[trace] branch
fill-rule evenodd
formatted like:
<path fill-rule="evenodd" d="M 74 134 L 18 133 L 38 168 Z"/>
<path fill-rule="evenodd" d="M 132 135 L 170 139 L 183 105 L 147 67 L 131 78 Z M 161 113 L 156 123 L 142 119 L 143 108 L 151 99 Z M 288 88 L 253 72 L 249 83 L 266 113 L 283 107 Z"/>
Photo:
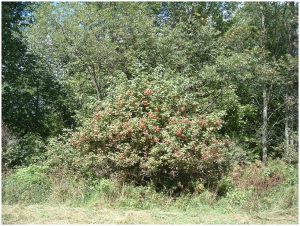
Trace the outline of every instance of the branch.
<path fill-rule="evenodd" d="M 221 88 L 221 92 L 217 95 L 213 97 L 213 100 L 204 108 L 206 109 L 204 109 L 199 113 L 201 114 L 207 110 L 210 106 L 216 102 L 216 100 L 218 100 L 219 96 L 220 97 L 222 93 L 223 95 L 223 88 Z M 216 99 L 214 98 L 218 98 Z"/>
<path fill-rule="evenodd" d="M 284 118 L 282 119 L 281 119 L 274 123 L 270 129 L 268 130 L 268 134 L 267 134 L 268 136 L 270 132 L 271 132 L 275 125 L 277 125 L 286 119 Z"/>
<path fill-rule="evenodd" d="M 69 46 L 73 47 L 76 54 L 76 55 L 82 63 L 82 64 L 86 66 L 88 71 L 95 86 L 97 94 L 97 99 L 100 100 L 101 98 L 101 96 L 98 83 L 96 77 L 95 70 L 93 74 L 91 70 L 90 69 L 90 65 L 87 64 L 81 56 L 77 49 L 75 47 L 70 39 L 69 39 L 65 33 L 65 31 L 62 25 L 56 22 L 59 27 L 61 28 L 62 32 L 63 35 L 69 45 Z"/>
<path fill-rule="evenodd" d="M 268 119 L 269 120 L 274 113 L 275 113 L 280 109 L 285 106 L 285 103 L 282 104 L 277 108 L 274 110 L 273 111 L 269 116 Z"/>

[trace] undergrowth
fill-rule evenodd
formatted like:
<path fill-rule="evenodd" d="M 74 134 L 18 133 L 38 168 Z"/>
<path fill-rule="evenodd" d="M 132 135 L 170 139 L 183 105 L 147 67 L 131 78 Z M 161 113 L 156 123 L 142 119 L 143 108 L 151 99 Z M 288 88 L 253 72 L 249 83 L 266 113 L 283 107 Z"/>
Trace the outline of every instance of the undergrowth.
<path fill-rule="evenodd" d="M 242 210 L 249 211 L 276 210 L 281 210 L 298 207 L 298 180 L 297 169 L 288 165 L 281 161 L 271 161 L 267 167 L 264 167 L 258 162 L 242 166 L 235 167 L 232 172 L 220 180 L 217 190 L 213 191 L 209 191 L 195 182 L 195 186 L 201 187 L 196 192 L 183 194 L 176 198 L 171 196 L 166 192 L 157 192 L 154 186 L 136 186 L 132 184 L 125 183 L 121 184 L 116 179 L 102 179 L 89 181 L 79 177 L 61 169 L 54 172 L 43 166 L 31 166 L 21 169 L 3 179 L 3 204 L 26 203 L 41 203 L 45 202 L 52 204 L 64 203 L 73 206 L 91 206 L 113 208 L 136 209 L 179 209 L 183 211 L 196 210 L 203 210 L 213 208 L 225 212 L 232 212 Z"/>

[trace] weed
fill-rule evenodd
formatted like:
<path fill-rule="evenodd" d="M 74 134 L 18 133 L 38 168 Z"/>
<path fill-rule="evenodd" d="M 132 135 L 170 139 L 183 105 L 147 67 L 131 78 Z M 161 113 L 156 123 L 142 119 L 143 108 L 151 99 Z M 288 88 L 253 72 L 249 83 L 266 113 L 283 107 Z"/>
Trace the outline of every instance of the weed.
<path fill-rule="evenodd" d="M 48 167 L 36 165 L 33 165 L 26 168 L 19 169 L 13 174 L 4 179 L 3 180 L 3 203 L 18 203 L 20 202 L 25 203 L 39 203 L 44 201 L 47 199 L 47 195 L 51 192 L 51 184 L 46 174 L 47 168 Z"/>

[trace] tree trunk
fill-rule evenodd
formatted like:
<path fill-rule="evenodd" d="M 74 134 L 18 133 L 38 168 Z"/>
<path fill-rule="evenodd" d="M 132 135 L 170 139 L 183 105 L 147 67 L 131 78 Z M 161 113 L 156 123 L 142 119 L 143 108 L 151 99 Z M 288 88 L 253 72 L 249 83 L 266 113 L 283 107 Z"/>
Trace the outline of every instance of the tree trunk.
<path fill-rule="evenodd" d="M 289 123 L 290 121 L 289 128 L 290 128 L 289 133 L 289 137 L 290 147 L 291 147 L 295 150 L 297 150 L 294 145 L 294 135 L 293 130 L 294 132 L 293 127 L 294 127 L 293 122 L 294 122 L 292 110 L 291 112 L 290 110 L 289 115 Z"/>
<path fill-rule="evenodd" d="M 91 77 L 95 87 L 97 95 L 97 100 L 101 100 L 102 99 L 101 90 L 101 89 L 97 80 L 96 75 L 94 68 L 93 69 L 92 71 L 91 66 L 88 66 L 88 71 Z"/>
<path fill-rule="evenodd" d="M 39 112 L 39 108 L 40 96 L 39 84 L 39 81 L 37 81 L 36 91 L 36 95 L 35 108 L 35 114 L 38 119 Z"/>
<path fill-rule="evenodd" d="M 267 156 L 268 152 L 267 148 L 268 120 L 268 112 L 269 96 L 268 87 L 265 81 L 263 83 L 263 118 L 262 137 L 262 161 L 264 166 L 268 165 L 267 164 Z M 261 44 L 262 48 L 265 44 L 266 32 L 265 22 L 264 7 L 265 3 L 261 3 L 261 26 L 263 34 L 262 33 Z"/>
<path fill-rule="evenodd" d="M 92 78 L 92 79 L 94 83 L 97 94 L 97 100 L 101 100 L 102 98 L 101 92 L 101 88 L 100 88 L 96 77 L 93 73 Z"/>
<path fill-rule="evenodd" d="M 262 137 L 262 159 L 263 165 L 266 165 L 267 163 L 267 142 L 268 124 L 268 113 L 269 95 L 268 88 L 266 84 L 264 84 L 263 89 L 263 120 Z"/>
<path fill-rule="evenodd" d="M 285 100 L 285 152 L 287 153 L 289 151 L 290 145 L 290 132 L 289 123 L 290 115 L 289 102 L 288 104 L 289 100 L 288 100 L 289 98 L 287 94 L 286 93 Z"/>
<path fill-rule="evenodd" d="M 292 126 L 293 120 L 293 114 L 291 104 L 293 96 L 290 92 L 291 89 L 292 91 L 291 80 L 290 82 L 291 77 L 290 77 L 289 73 L 286 77 L 285 85 L 286 87 L 284 103 L 285 103 L 285 152 L 288 153 L 293 146 L 294 145 L 293 136 L 293 124 Z M 291 56 L 295 57 L 294 51 L 295 47 L 293 46 L 293 42 L 292 31 L 289 26 L 286 23 L 285 25 L 288 29 L 287 28 L 288 36 L 288 52 Z M 290 3 L 292 7 L 291 7 L 293 10 L 294 3 Z M 287 4 L 286 7 L 288 6 Z"/>

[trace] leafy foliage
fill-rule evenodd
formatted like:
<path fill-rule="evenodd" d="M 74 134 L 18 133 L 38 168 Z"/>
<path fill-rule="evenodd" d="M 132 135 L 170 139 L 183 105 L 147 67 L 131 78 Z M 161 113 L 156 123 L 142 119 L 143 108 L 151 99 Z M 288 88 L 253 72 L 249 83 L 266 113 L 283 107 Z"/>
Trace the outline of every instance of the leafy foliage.
<path fill-rule="evenodd" d="M 2 66 L 2 74 L 3 120 L 11 132 L 18 136 L 23 136 L 27 133 L 33 133 L 45 137 L 57 134 L 62 131 L 62 128 L 70 126 L 73 122 L 71 117 L 74 110 L 73 106 L 67 101 L 71 99 L 63 84 L 57 78 L 55 74 L 50 70 L 51 66 L 43 59 L 30 52 L 27 45 L 23 42 L 24 34 L 21 32 L 28 27 L 32 22 L 32 18 L 29 16 L 34 4 L 15 2 L 3 3 L 3 24 L 2 31 L 4 35 L 2 41 L 3 54 L 5 55 Z"/>
<path fill-rule="evenodd" d="M 188 185 L 191 180 L 198 178 L 208 187 L 213 187 L 218 180 L 228 167 L 227 160 L 230 141 L 222 140 L 218 132 L 222 125 L 222 111 L 209 114 L 200 114 L 202 107 L 193 93 L 187 91 L 189 87 L 189 79 L 165 72 L 158 68 L 155 73 L 150 75 L 142 73 L 134 79 L 124 83 L 121 77 L 117 85 L 103 104 L 103 110 L 99 110 L 92 119 L 88 120 L 80 131 L 74 134 L 70 142 L 81 160 L 72 160 L 83 166 L 78 167 L 88 176 L 108 177 L 114 173 L 122 177 L 124 181 L 134 181 L 138 184 L 153 183 L 159 188 L 188 189 Z"/>
<path fill-rule="evenodd" d="M 25 136 L 15 142 L 14 145 L 10 145 L 6 150 L 5 148 L 2 154 L 2 159 L 3 167 L 6 169 L 10 169 L 22 166 L 29 166 L 29 165 L 43 162 L 45 159 L 45 145 L 43 140 L 39 135 L 33 134 L 26 134 Z"/>
<path fill-rule="evenodd" d="M 176 197 L 175 204 L 186 210 L 203 204 L 211 206 L 224 203 L 239 208 L 254 209 L 273 208 L 279 198 L 284 197 L 278 205 L 287 208 L 295 206 L 298 176 L 294 167 L 298 161 L 298 55 L 298 3 L 288 2 L 239 3 L 225 2 L 148 3 L 82 2 L 30 3 L 6 2 L 2 4 L 2 46 L 3 54 L 2 73 L 3 121 L 2 126 L 3 168 L 7 174 L 4 181 L 4 197 L 7 202 L 38 202 L 49 199 L 54 201 L 99 202 L 134 208 L 150 208 L 156 206 L 154 199 L 163 207 L 172 199 L 156 192 L 165 192 Z M 45 168 L 35 164 L 46 164 Z M 262 157 L 264 166 L 259 161 Z"/>
<path fill-rule="evenodd" d="M 44 202 L 49 194 L 51 190 L 51 185 L 49 179 L 46 174 L 47 170 L 47 167 L 43 166 L 36 165 L 32 165 L 32 166 L 25 168 L 17 170 L 16 173 L 7 178 L 3 180 L 3 202 L 14 203 L 22 202 L 25 203 L 35 203 Z"/>

